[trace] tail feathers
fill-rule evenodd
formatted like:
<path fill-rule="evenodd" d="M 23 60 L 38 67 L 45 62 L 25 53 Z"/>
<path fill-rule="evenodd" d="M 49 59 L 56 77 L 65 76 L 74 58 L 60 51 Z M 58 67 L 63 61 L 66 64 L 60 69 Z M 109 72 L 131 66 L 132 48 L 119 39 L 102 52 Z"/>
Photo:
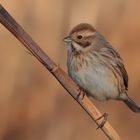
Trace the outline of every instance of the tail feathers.
<path fill-rule="evenodd" d="M 136 113 L 140 113 L 140 107 L 138 107 L 134 101 L 128 97 L 126 101 L 125 99 L 124 102 L 132 111 Z"/>

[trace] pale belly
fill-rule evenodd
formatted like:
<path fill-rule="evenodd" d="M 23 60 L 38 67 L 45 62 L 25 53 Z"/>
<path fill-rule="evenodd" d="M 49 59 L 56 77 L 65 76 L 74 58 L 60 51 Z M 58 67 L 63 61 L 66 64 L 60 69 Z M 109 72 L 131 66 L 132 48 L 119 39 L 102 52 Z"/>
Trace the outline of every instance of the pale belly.
<path fill-rule="evenodd" d="M 114 99 L 118 97 L 119 95 L 117 83 L 117 80 L 114 75 L 112 71 L 106 67 L 104 67 L 100 65 L 92 68 L 82 69 L 74 73 L 72 69 L 69 69 L 69 73 L 73 80 L 82 88 L 87 92 L 89 96 L 91 96 L 96 99 L 100 101 L 102 101 L 110 99 Z"/>

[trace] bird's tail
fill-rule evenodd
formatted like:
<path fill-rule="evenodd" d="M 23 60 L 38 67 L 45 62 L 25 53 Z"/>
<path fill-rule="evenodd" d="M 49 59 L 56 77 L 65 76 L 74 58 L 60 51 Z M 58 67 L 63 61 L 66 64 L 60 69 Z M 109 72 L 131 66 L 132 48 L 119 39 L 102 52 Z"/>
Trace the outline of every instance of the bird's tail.
<path fill-rule="evenodd" d="M 125 99 L 124 102 L 132 111 L 136 113 L 140 113 L 140 107 L 138 107 L 134 101 L 128 97 L 126 101 Z"/>

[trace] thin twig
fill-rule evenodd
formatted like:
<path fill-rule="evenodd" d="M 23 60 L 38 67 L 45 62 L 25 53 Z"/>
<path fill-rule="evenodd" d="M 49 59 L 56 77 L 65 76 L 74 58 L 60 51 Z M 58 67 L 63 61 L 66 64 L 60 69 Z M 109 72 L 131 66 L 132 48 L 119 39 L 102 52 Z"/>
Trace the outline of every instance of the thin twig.
<path fill-rule="evenodd" d="M 77 86 L 65 72 L 51 60 L 48 56 L 33 40 L 23 29 L 1 5 L 0 6 L 0 22 L 26 47 L 39 61 L 40 62 L 52 73 L 59 82 L 68 92 L 81 106 L 92 119 L 95 123 L 99 126 L 102 120 L 97 121 L 99 122 L 94 121 L 101 116 L 101 114 L 98 110 L 88 98 L 85 94 L 84 98 L 83 98 L 80 96 L 77 100 L 77 98 L 79 94 L 80 93 L 84 94 L 82 90 L 81 92 L 78 86 Z M 117 133 L 107 121 L 103 128 L 101 128 L 101 129 L 106 136 L 111 140 L 120 140 L 120 138 L 118 134 Z"/>

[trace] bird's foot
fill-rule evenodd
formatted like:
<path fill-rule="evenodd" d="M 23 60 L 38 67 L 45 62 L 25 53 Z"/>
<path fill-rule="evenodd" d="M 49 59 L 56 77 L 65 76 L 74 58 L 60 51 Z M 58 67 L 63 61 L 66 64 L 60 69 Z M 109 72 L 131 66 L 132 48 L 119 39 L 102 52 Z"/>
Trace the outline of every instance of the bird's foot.
<path fill-rule="evenodd" d="M 104 114 L 95 120 L 96 122 L 101 119 L 103 118 L 102 122 L 99 124 L 98 125 L 97 129 L 102 128 L 106 122 L 107 121 L 108 113 L 106 111 Z"/>
<path fill-rule="evenodd" d="M 77 101 L 80 97 L 82 101 L 83 100 L 85 95 L 86 95 L 86 94 L 83 89 L 79 88 L 79 92 L 76 98 Z"/>

